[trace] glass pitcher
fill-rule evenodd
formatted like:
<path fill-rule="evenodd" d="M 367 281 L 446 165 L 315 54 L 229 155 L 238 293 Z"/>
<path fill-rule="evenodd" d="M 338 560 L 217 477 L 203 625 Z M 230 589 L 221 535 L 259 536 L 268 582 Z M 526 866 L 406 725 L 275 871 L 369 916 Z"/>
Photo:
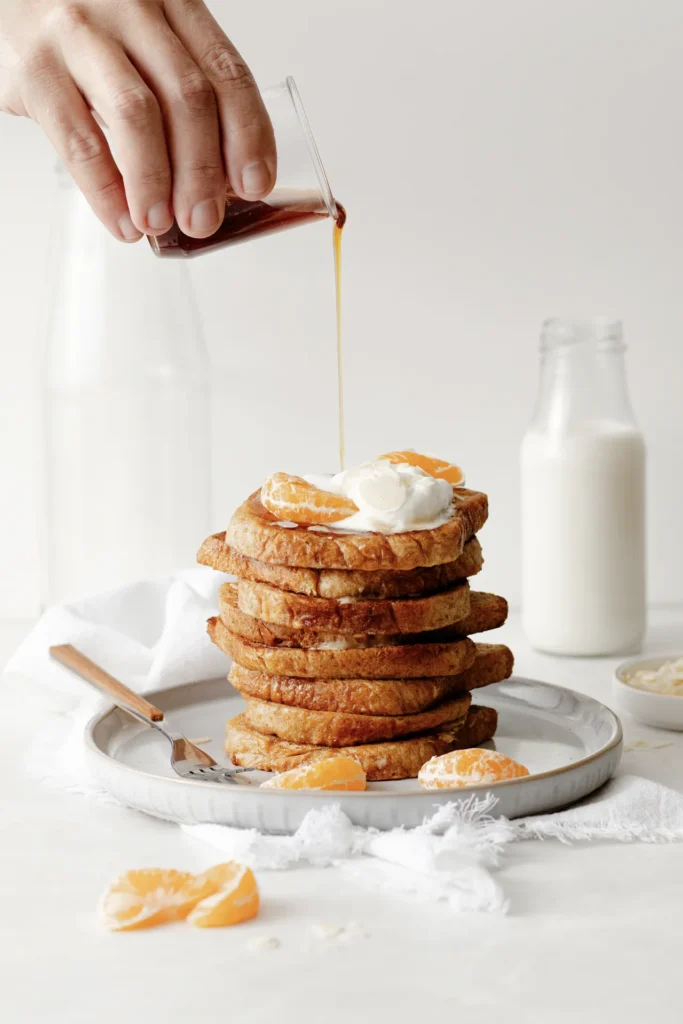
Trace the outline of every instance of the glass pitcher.
<path fill-rule="evenodd" d="M 239 243 L 250 238 L 329 218 L 342 228 L 346 216 L 345 211 L 335 201 L 294 79 L 290 76 L 281 84 L 263 91 L 262 97 L 273 126 L 277 150 L 277 176 L 274 188 L 264 201 L 250 201 L 236 196 L 228 186 L 226 191 L 224 220 L 220 228 L 211 237 L 198 239 L 185 235 L 176 223 L 163 235 L 149 238 L 149 243 L 158 257 L 191 257 Z"/>
<path fill-rule="evenodd" d="M 124 246 L 107 233 L 67 175 L 59 170 L 61 214 L 52 242 L 54 298 L 50 315 L 42 386 L 46 448 L 47 513 L 45 605 L 109 588 L 137 579 L 164 574 L 193 563 L 197 546 L 210 529 L 210 418 L 209 364 L 187 267 L 180 263 L 164 267 L 150 259 L 144 245 Z"/>

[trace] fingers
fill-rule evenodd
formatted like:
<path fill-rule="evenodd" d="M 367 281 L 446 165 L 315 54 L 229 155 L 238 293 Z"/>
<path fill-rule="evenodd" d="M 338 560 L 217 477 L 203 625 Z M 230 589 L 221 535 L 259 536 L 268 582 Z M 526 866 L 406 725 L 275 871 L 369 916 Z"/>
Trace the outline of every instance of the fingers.
<path fill-rule="evenodd" d="M 27 63 L 21 91 L 23 100 L 30 115 L 44 129 L 74 180 L 85 196 L 96 215 L 117 239 L 130 242 L 139 240 L 141 234 L 130 217 L 123 180 L 114 160 L 105 137 L 65 67 L 50 49 L 38 50 Z"/>
<path fill-rule="evenodd" d="M 139 231 L 149 234 L 163 233 L 171 227 L 173 219 L 171 203 L 172 176 L 160 107 L 153 93 L 130 61 L 120 45 L 91 25 L 86 17 L 62 18 L 58 28 L 62 53 L 67 68 L 78 87 L 110 130 L 114 150 L 123 178 L 125 193 L 132 222 Z"/>
<path fill-rule="evenodd" d="M 201 0 L 158 0 L 91 9 L 80 4 L 57 4 L 49 19 L 49 42 L 39 45 L 26 63 L 20 104 L 41 124 L 100 219 L 120 239 L 137 240 L 141 233 L 160 234 L 169 229 L 175 216 L 183 232 L 194 237 L 206 237 L 218 230 L 224 214 L 226 176 L 235 193 L 252 201 L 267 195 L 276 182 L 276 149 L 271 122 L 250 71 Z M 107 125 L 107 138 L 97 122 Z"/>
<path fill-rule="evenodd" d="M 221 137 L 216 97 L 212 86 L 175 35 L 158 8 L 150 7 L 136 11 L 136 18 L 128 27 L 123 39 L 126 49 L 157 97 L 165 123 L 167 141 L 173 172 L 172 203 L 176 219 L 183 231 L 194 237 L 207 237 L 218 229 L 224 216 L 226 176 L 221 149 Z"/>
<path fill-rule="evenodd" d="M 169 24 L 211 84 L 216 95 L 222 134 L 223 157 L 230 185 L 237 194 L 247 199 L 259 199 L 268 194 L 276 181 L 276 151 L 272 125 L 252 75 L 244 61 L 201 0 L 166 0 L 165 9 Z"/>

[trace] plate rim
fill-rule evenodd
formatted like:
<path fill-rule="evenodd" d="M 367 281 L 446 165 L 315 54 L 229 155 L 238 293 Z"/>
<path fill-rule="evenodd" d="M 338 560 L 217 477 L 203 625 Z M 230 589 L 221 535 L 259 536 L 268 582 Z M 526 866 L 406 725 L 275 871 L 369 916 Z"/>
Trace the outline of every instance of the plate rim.
<path fill-rule="evenodd" d="M 593 697 L 560 685 L 514 674 L 502 683 L 518 682 L 558 691 L 597 705 L 611 720 L 613 731 L 611 738 L 596 751 L 568 764 L 526 776 L 487 783 L 431 789 L 420 788 L 405 790 L 342 791 L 345 798 L 414 798 L 418 796 L 433 799 L 436 793 L 453 792 L 459 794 L 485 792 L 556 777 L 583 767 L 606 756 L 620 747 L 623 742 L 623 728 L 618 715 L 605 704 Z M 117 768 L 135 776 L 142 775 L 157 782 L 178 784 L 182 786 L 215 791 L 215 783 L 161 775 L 135 768 L 105 753 L 97 744 L 94 737 L 95 729 L 111 714 L 116 711 L 126 712 L 114 704 L 110 704 L 94 714 L 85 725 L 83 736 L 85 745 L 90 755 L 94 755 L 108 765 L 116 764 Z M 297 798 L 329 800 L 333 791 L 308 789 L 293 790 L 281 789 L 267 789 L 237 784 L 229 790 L 232 795 L 255 793 L 271 798 L 279 797 L 284 793 Z M 148 691 L 145 696 L 154 698 L 182 687 L 212 682 L 207 679 Z"/>

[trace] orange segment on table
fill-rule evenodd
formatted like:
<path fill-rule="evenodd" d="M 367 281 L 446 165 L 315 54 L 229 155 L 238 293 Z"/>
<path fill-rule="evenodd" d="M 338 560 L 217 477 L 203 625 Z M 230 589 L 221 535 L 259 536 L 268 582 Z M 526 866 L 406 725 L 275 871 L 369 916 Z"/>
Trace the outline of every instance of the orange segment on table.
<path fill-rule="evenodd" d="M 117 879 L 104 893 L 99 904 L 100 918 L 107 929 L 114 931 L 126 931 L 152 927 L 160 924 L 187 919 L 192 923 L 203 927 L 236 924 L 255 916 L 259 908 L 258 890 L 255 878 L 249 868 L 234 862 L 226 862 L 197 875 L 172 869 L 148 868 L 128 871 Z"/>
<path fill-rule="evenodd" d="M 256 917 L 259 910 L 259 893 L 255 877 L 248 867 L 232 862 L 228 862 L 211 869 L 196 879 L 204 878 L 209 885 L 214 885 L 214 892 L 198 903 L 188 916 L 188 923 L 200 927 L 219 927 L 235 925 Z"/>
<path fill-rule="evenodd" d="M 196 886 L 195 878 L 191 873 L 168 869 L 145 868 L 126 872 L 116 880 L 105 892 L 100 902 L 100 915 L 105 926 L 111 930 L 134 930 L 185 918 L 204 894 L 203 886 Z"/>

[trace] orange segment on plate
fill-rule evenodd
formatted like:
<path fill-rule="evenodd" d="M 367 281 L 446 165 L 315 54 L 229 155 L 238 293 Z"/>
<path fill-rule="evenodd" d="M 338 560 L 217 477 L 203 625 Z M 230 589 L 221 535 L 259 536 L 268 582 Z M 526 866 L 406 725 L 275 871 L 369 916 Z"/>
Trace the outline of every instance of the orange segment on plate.
<path fill-rule="evenodd" d="M 465 485 L 465 476 L 463 470 L 456 465 L 436 458 L 432 456 L 422 454 L 409 450 L 402 450 L 388 453 L 380 456 L 380 460 L 386 460 L 393 464 L 407 464 L 421 469 L 428 474 L 436 478 L 445 480 L 454 487 Z"/>
<path fill-rule="evenodd" d="M 322 525 L 338 522 L 352 515 L 358 511 L 356 504 L 348 498 L 319 489 L 300 477 L 281 472 L 273 474 L 266 480 L 261 489 L 261 501 L 265 508 L 279 519 L 305 525 L 313 524 Z"/>
<path fill-rule="evenodd" d="M 172 869 L 151 868 L 128 871 L 113 883 L 102 896 L 99 906 L 100 917 L 108 930 L 123 931 L 139 929 L 188 918 L 194 924 L 206 927 L 221 924 L 235 924 L 254 916 L 258 911 L 258 891 L 255 878 L 249 869 L 234 862 L 226 862 L 197 875 Z"/>
<path fill-rule="evenodd" d="M 343 756 L 327 758 L 312 764 L 299 767 L 279 774 L 263 783 L 261 788 L 310 789 L 336 791 L 364 791 L 366 787 L 366 775 L 361 765 L 355 759 Z"/>
<path fill-rule="evenodd" d="M 198 884 L 192 874 L 171 869 L 146 868 L 128 871 L 114 882 L 104 893 L 99 904 L 100 917 L 107 928 L 114 931 L 135 930 L 185 918 L 204 894 L 203 884 Z"/>
<path fill-rule="evenodd" d="M 198 877 L 197 881 L 203 878 L 210 885 L 215 885 L 214 893 L 199 901 L 187 918 L 190 924 L 200 927 L 215 927 L 232 926 L 254 918 L 259 912 L 259 893 L 255 877 L 249 868 L 234 862 L 228 862 L 211 869 Z"/>
<path fill-rule="evenodd" d="M 428 789 L 447 788 L 496 783 L 504 780 L 528 776 L 529 772 L 526 767 L 516 762 L 501 752 L 478 748 L 472 748 L 456 751 L 434 757 L 424 764 L 418 775 L 418 780 L 423 787 Z"/>

